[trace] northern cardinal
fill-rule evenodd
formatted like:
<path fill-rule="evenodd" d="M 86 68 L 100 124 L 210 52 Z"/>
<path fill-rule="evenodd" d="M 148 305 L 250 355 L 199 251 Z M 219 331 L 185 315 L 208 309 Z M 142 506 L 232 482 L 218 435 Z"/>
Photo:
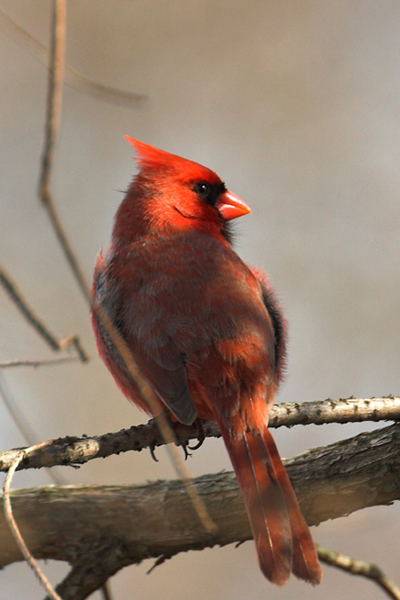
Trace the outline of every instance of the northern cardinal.
<path fill-rule="evenodd" d="M 292 572 L 301 579 L 316 584 L 321 580 L 321 570 L 312 538 L 267 425 L 269 412 L 282 377 L 285 358 L 285 321 L 265 275 L 244 263 L 232 249 L 229 221 L 251 212 L 245 202 L 228 190 L 216 173 L 198 164 L 127 137 L 138 153 L 140 168 L 116 214 L 111 242 L 105 253 L 98 256 L 94 274 L 93 297 L 103 308 L 127 346 L 145 378 L 174 419 L 188 425 L 198 418 L 217 420 L 237 477 L 253 532 L 261 570 L 268 579 L 279 585 L 285 584 Z M 99 353 L 124 395 L 149 413 L 148 408 L 138 393 L 138 389 L 106 330 L 92 310 L 92 320 Z"/>

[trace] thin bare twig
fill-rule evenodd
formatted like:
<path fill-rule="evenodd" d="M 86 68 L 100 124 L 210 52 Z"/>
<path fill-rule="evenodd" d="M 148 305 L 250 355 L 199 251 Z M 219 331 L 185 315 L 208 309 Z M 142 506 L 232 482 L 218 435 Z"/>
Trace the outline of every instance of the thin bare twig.
<path fill-rule="evenodd" d="M 100 589 L 100 591 L 102 595 L 104 600 L 112 600 L 112 597 L 110 587 L 107 581 Z"/>
<path fill-rule="evenodd" d="M 13 515 L 9 490 L 12 478 L 19 464 L 29 452 L 39 449 L 45 446 L 49 442 L 44 442 L 25 450 L 21 451 L 14 461 L 8 472 L 3 485 L 4 509 L 5 517 L 17 545 L 21 551 L 24 558 L 52 600 L 62 600 L 62 598 L 57 594 L 33 557 L 25 543 Z"/>
<path fill-rule="evenodd" d="M 100 84 L 91 80 L 64 62 L 65 78 L 65 84 L 75 89 L 82 94 L 90 95 L 104 101 L 129 107 L 138 106 L 144 103 L 147 99 L 146 95 L 128 92 Z M 0 9 L 0 26 L 3 32 L 15 41 L 27 51 L 36 59 L 48 69 L 49 60 L 49 52 L 46 47 L 8 16 L 3 9 Z"/>
<path fill-rule="evenodd" d="M 374 564 L 358 560 L 322 547 L 317 545 L 318 555 L 320 561 L 353 575 L 365 577 L 373 581 L 382 589 L 386 592 L 388 596 L 394 600 L 400 600 L 400 588 L 382 572 L 381 568 Z"/>
<path fill-rule="evenodd" d="M 77 335 L 70 336 L 63 340 L 59 340 L 50 330 L 47 326 L 34 311 L 22 294 L 18 287 L 4 267 L 0 264 L 0 283 L 3 287 L 15 305 L 28 322 L 36 331 L 45 342 L 49 345 L 52 350 L 57 351 L 65 349 L 73 348 L 82 362 L 85 362 L 90 358 L 83 348 Z M 19 366 L 17 363 L 25 364 L 31 361 L 10 361 L 7 363 L 3 363 L 0 367 Z M 67 359 L 57 359 L 60 361 L 69 360 Z M 46 361 L 36 361 L 44 364 Z"/>
<path fill-rule="evenodd" d="M 48 198 L 48 193 L 52 171 L 55 147 L 59 129 L 61 112 L 62 100 L 63 64 L 65 49 L 66 5 L 65 0 L 53 0 L 52 18 L 51 27 L 51 41 L 47 98 L 46 117 L 46 126 L 45 145 L 42 160 L 42 168 L 40 182 L 41 199 L 46 204 L 52 202 Z"/>
<path fill-rule="evenodd" d="M 41 319 L 37 316 L 24 298 L 16 283 L 12 279 L 10 275 L 6 271 L 4 267 L 0 265 L 0 283 L 8 294 L 15 305 L 30 324 L 34 327 L 37 332 L 46 342 L 51 348 L 51 349 L 56 351 L 60 350 L 60 344 L 57 338 L 47 327 Z"/>
<path fill-rule="evenodd" d="M 64 357 L 60 358 L 44 360 L 15 360 L 3 362 L 0 362 L 0 369 L 4 369 L 16 367 L 32 367 L 37 368 L 41 366 L 46 366 L 58 364 L 62 363 L 75 362 L 81 359 L 78 357 Z"/>
<path fill-rule="evenodd" d="M 85 276 L 68 238 L 58 214 L 50 189 L 50 184 L 55 146 L 57 138 L 61 113 L 62 95 L 63 67 L 65 44 L 65 25 L 66 15 L 65 0 L 54 0 L 52 18 L 50 59 L 46 119 L 46 130 L 39 185 L 39 192 L 40 198 L 47 211 L 51 222 L 68 263 L 86 300 L 90 303 L 90 289 Z"/>
<path fill-rule="evenodd" d="M 82 346 L 79 338 L 76 334 L 64 339 L 60 343 L 61 348 L 66 348 L 73 347 L 82 362 L 87 362 L 90 357 L 86 352 Z"/>

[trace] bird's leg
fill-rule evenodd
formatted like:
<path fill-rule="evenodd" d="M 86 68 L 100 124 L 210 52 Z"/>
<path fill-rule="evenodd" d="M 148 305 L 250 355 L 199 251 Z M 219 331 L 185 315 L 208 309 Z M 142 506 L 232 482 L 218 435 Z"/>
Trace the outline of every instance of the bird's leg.
<path fill-rule="evenodd" d="M 191 427 L 196 426 L 198 433 L 198 442 L 194 446 L 190 446 L 189 441 L 180 439 L 179 432 L 184 426 L 180 423 L 172 419 L 169 410 L 164 410 L 164 416 L 175 438 L 176 445 L 181 446 L 183 450 L 185 460 L 191 455 L 191 451 L 196 450 L 202 446 L 205 438 L 205 434 L 203 424 L 201 419 L 196 419 Z M 159 462 L 155 454 L 156 443 L 149 445 L 149 449 L 151 456 L 155 462 Z M 157 418 L 154 418 L 149 421 L 150 425 L 154 420 L 157 424 Z"/>

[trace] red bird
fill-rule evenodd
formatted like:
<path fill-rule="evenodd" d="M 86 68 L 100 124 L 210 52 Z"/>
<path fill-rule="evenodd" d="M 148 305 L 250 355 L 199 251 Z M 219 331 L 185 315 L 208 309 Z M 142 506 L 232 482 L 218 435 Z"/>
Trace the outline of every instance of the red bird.
<path fill-rule="evenodd" d="M 301 579 L 316 584 L 321 580 L 321 570 L 312 538 L 267 425 L 269 412 L 282 376 L 285 359 L 285 321 L 265 276 L 243 262 L 230 246 L 229 221 L 251 211 L 244 201 L 229 191 L 214 172 L 198 164 L 127 137 L 139 155 L 140 168 L 116 214 L 111 243 L 105 253 L 98 256 L 94 274 L 93 297 L 104 309 L 132 354 L 144 377 L 176 420 L 189 426 L 197 418 L 217 420 L 234 468 L 251 524 L 261 569 L 267 578 L 278 585 L 284 584 L 292 572 Z M 93 311 L 92 318 L 99 353 L 124 395 L 149 413 L 136 385 L 113 343 Z"/>

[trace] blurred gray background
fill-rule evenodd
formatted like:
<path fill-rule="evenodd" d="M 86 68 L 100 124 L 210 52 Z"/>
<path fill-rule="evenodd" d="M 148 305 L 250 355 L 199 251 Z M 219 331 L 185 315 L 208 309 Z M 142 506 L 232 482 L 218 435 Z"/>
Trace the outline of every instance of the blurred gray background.
<path fill-rule="evenodd" d="M 212 167 L 252 208 L 252 214 L 236 223 L 236 249 L 245 260 L 266 270 L 278 291 L 290 323 L 288 372 L 278 400 L 299 402 L 351 396 L 364 397 L 399 394 L 400 198 L 400 4 L 396 1 L 333 2 L 324 0 L 229 2 L 221 0 L 119 1 L 69 0 L 67 16 L 67 62 L 76 69 L 100 83 L 148 95 L 140 109 L 108 104 L 65 87 L 61 130 L 53 179 L 53 190 L 63 221 L 89 280 L 98 249 L 107 243 L 116 209 L 135 171 L 132 148 L 123 139 L 124 133 Z M 1 133 L 0 192 L 0 258 L 45 321 L 61 337 L 78 332 L 92 357 L 90 363 L 7 371 L 2 374 L 19 408 L 35 432 L 38 441 L 63 435 L 101 434 L 148 420 L 122 397 L 96 353 L 86 305 L 68 269 L 36 192 L 43 139 L 47 70 L 0 30 Z M 252 542 L 235 549 L 230 547 L 180 555 L 146 575 L 152 562 L 125 569 L 111 581 L 114 600 L 125 598 L 176 600 L 222 599 L 374 599 L 382 596 L 373 584 L 324 567 L 324 582 L 315 590 L 293 579 L 283 590 L 271 586 L 259 572 Z M 314 529 L 315 540 L 332 549 L 380 564 L 390 577 L 399 576 L 400 538 L 398 506 L 365 510 Z M 60 468 L 57 472 L 71 483 L 127 483 L 174 476 L 164 451 L 159 450 L 157 464 L 144 452 L 92 462 L 78 470 Z M 52 358 L 50 351 L 22 319 L 7 297 L 0 289 L 0 360 Z M 370 429 L 372 424 L 283 429 L 274 433 L 283 457 Z M 0 7 L 40 41 L 48 46 L 50 2 L 39 0 L 1 1 Z M 19 563 L 0 573 L 0 600 L 40 600 L 44 595 L 27 566 Z M 209 439 L 187 464 L 194 475 L 231 467 L 221 441 Z M 5 408 L 0 404 L 0 441 L 2 449 L 26 444 Z M 15 475 L 14 486 L 34 486 L 51 481 L 46 471 Z M 65 564 L 49 563 L 44 567 L 54 585 L 68 572 Z"/>

